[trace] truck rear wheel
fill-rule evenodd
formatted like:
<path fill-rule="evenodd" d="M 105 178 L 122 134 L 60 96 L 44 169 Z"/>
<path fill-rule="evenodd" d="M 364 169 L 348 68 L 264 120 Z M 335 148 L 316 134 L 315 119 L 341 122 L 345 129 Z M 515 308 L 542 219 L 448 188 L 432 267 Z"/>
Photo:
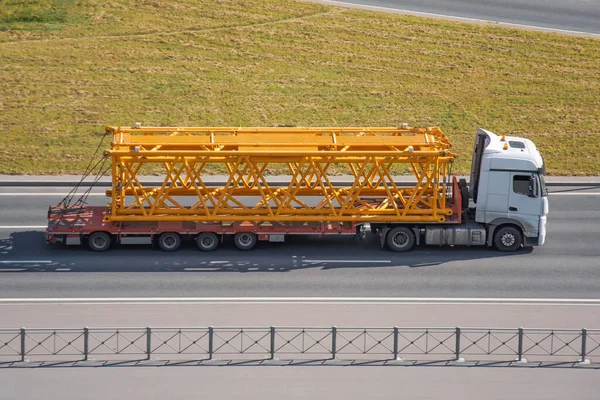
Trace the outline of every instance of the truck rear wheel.
<path fill-rule="evenodd" d="M 494 234 L 494 244 L 497 249 L 504 252 L 513 252 L 517 250 L 521 247 L 522 241 L 522 235 L 520 231 L 516 228 L 512 226 L 504 226 L 497 229 Z"/>
<path fill-rule="evenodd" d="M 257 243 L 257 238 L 255 234 L 250 232 L 239 232 L 234 236 L 234 240 L 235 246 L 239 249 L 244 251 L 252 249 Z"/>
<path fill-rule="evenodd" d="M 216 249 L 219 245 L 219 241 L 218 237 L 215 233 L 211 232 L 201 232 L 196 238 L 196 243 L 199 249 L 203 251 L 212 251 Z"/>
<path fill-rule="evenodd" d="M 90 249 L 97 252 L 101 252 L 105 251 L 109 249 L 111 244 L 111 237 L 108 233 L 104 232 L 94 232 L 88 236 L 87 242 Z"/>
<path fill-rule="evenodd" d="M 405 252 L 410 250 L 414 247 L 415 243 L 415 237 L 414 232 L 410 228 L 401 226 L 391 229 L 387 234 L 386 241 L 388 246 L 392 251 L 399 252 Z"/>
<path fill-rule="evenodd" d="M 159 236 L 158 241 L 158 245 L 161 250 L 169 252 L 174 252 L 180 247 L 181 243 L 181 239 L 178 233 L 170 232 L 164 232 Z"/>

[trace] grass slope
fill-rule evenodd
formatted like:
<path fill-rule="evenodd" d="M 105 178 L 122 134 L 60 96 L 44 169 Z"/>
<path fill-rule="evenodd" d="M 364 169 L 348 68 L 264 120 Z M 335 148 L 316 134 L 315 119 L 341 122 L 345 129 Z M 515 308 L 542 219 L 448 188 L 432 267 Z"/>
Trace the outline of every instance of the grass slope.
<path fill-rule="evenodd" d="M 401 124 L 440 126 L 451 139 L 459 156 L 455 172 L 467 173 L 474 132 L 479 126 L 504 134 L 520 135 L 535 140 L 545 157 L 551 174 L 600 175 L 600 40 L 355 10 L 284 0 L 203 1 L 119 0 L 50 0 L 30 1 L 4 0 L 0 4 L 0 174 L 36 174 L 81 173 L 94 151 L 106 124 L 130 125 L 139 120 L 145 125 L 275 126 L 280 125 L 313 126 L 384 126 Z"/>

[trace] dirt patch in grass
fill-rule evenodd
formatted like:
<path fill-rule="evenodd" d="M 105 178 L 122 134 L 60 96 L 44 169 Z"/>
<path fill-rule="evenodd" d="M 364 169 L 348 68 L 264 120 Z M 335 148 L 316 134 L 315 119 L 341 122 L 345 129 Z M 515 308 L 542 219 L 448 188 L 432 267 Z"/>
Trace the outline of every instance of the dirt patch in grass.
<path fill-rule="evenodd" d="M 459 156 L 454 172 L 468 172 L 472 143 L 477 126 L 500 133 L 523 136 L 535 140 L 545 157 L 549 174 L 600 175 L 600 40 L 586 38 L 347 9 L 300 2 L 256 0 L 238 1 L 151 1 L 49 0 L 34 2 L 7 0 L 0 3 L 0 129 L 3 145 L 0 149 L 0 174 L 43 174 L 82 173 L 107 124 L 129 126 L 138 121 L 145 125 L 206 126 L 394 126 L 402 124 L 440 126 L 451 139 Z"/>

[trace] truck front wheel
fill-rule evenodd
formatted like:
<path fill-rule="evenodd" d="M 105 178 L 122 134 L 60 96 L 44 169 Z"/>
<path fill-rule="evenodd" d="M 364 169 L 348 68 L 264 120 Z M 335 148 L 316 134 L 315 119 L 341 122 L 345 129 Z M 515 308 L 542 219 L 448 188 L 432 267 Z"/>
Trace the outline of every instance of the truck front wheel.
<path fill-rule="evenodd" d="M 108 250 L 111 244 L 111 237 L 108 233 L 104 232 L 94 232 L 88 236 L 87 242 L 90 249 L 97 252 L 102 252 Z"/>
<path fill-rule="evenodd" d="M 392 251 L 399 252 L 405 252 L 410 250 L 414 247 L 415 243 L 415 236 L 413 230 L 407 227 L 400 226 L 392 229 L 387 233 L 386 241 L 388 246 Z"/>
<path fill-rule="evenodd" d="M 173 252 L 179 249 L 181 243 L 181 239 L 178 233 L 170 232 L 164 232 L 159 236 L 158 241 L 158 245 L 161 250 L 169 252 Z"/>
<path fill-rule="evenodd" d="M 494 234 L 494 244 L 497 249 L 504 252 L 513 252 L 517 250 L 521 247 L 522 241 L 522 233 L 516 228 L 512 226 L 504 226 L 499 228 L 498 228 Z"/>

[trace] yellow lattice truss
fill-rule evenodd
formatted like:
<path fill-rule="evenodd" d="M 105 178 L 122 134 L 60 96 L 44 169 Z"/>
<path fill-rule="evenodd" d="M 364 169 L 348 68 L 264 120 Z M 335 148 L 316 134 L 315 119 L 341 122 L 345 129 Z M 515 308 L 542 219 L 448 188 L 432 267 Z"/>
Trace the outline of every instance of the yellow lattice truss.
<path fill-rule="evenodd" d="M 448 208 L 444 181 L 447 176 L 447 169 L 454 156 L 449 150 L 451 144 L 438 128 L 215 128 L 106 128 L 113 137 L 111 149 L 105 153 L 112 158 L 112 189 L 106 192 L 111 198 L 111 211 L 105 218 L 109 221 L 297 221 L 442 222 L 453 212 Z M 392 167 L 400 163 L 410 165 L 417 182 L 413 187 L 401 187 L 393 180 Z M 148 164 L 163 167 L 164 181 L 150 186 L 143 185 L 138 174 Z M 226 173 L 225 183 L 215 187 L 205 182 L 204 169 L 209 165 L 219 164 Z M 350 172 L 351 180 L 333 183 L 331 172 L 344 168 Z M 287 176 L 267 177 L 266 171 L 274 169 L 287 171 Z M 280 185 L 269 183 L 275 177 Z"/>

